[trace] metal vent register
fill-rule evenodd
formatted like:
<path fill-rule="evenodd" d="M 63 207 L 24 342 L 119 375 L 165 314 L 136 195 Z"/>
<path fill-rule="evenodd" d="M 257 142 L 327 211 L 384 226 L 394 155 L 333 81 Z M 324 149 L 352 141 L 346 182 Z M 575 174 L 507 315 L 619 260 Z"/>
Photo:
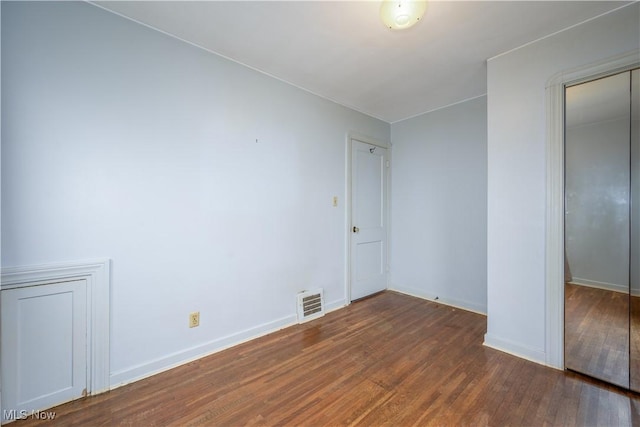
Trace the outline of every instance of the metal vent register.
<path fill-rule="evenodd" d="M 323 316 L 324 314 L 323 289 L 315 289 L 317 290 L 312 290 L 300 292 L 297 296 L 297 304 L 298 322 L 301 323 Z"/>

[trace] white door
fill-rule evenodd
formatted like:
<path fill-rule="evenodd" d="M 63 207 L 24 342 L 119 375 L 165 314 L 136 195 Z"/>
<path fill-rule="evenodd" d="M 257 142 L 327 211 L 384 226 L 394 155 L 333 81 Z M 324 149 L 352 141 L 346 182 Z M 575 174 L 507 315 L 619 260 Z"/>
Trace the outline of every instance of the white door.
<path fill-rule="evenodd" d="M 37 411 L 63 403 L 85 395 L 87 387 L 87 286 L 85 279 L 73 281 L 1 290 L 1 369 L 3 422 L 23 418 Z"/>
<path fill-rule="evenodd" d="M 352 211 L 350 268 L 351 274 L 351 283 L 350 297 L 352 301 L 383 290 L 387 288 L 387 173 L 388 169 L 387 154 L 387 149 L 352 139 L 352 151 L 351 180 L 352 189 L 351 202 Z"/>

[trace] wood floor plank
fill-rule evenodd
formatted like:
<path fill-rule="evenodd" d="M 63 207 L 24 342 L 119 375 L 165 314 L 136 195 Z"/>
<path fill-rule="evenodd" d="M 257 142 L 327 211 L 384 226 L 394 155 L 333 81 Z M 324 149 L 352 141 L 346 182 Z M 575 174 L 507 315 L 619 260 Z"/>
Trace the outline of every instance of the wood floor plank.
<path fill-rule="evenodd" d="M 48 425 L 81 426 L 370 426 L 599 425 L 633 425 L 640 422 L 640 401 L 638 395 L 573 373 L 558 371 L 482 346 L 487 321 L 484 316 L 392 292 L 384 292 L 305 324 L 293 326 L 98 396 L 90 397 L 53 408 L 57 415 Z M 28 419 L 14 423 L 16 427 L 24 427 L 41 424 L 38 420 Z"/>

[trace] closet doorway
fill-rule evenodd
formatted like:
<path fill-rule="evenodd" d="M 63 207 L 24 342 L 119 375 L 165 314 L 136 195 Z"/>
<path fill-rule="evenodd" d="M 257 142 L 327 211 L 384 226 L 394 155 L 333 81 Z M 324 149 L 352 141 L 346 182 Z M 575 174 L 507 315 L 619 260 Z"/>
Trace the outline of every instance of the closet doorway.
<path fill-rule="evenodd" d="M 640 70 L 636 69 L 565 87 L 565 236 L 565 367 L 622 387 L 640 391 L 640 232 L 640 131 Z"/>

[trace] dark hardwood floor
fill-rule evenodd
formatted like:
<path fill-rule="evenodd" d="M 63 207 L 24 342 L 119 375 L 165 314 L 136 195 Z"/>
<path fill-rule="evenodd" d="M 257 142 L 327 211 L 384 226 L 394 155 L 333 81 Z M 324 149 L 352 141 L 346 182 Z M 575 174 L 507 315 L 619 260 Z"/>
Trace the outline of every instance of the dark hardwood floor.
<path fill-rule="evenodd" d="M 49 425 L 80 426 L 118 425 L 197 426 L 291 425 L 296 426 L 378 425 L 405 426 L 413 425 L 492 426 L 590 425 L 613 426 L 640 425 L 640 400 L 638 395 L 574 374 L 555 370 L 482 346 L 487 321 L 484 316 L 392 292 L 384 292 L 305 324 L 294 326 L 101 395 L 82 399 L 51 409 L 56 412 L 56 420 L 43 422 Z M 39 420 L 29 419 L 16 422 L 16 427 L 40 424 Z"/>
<path fill-rule="evenodd" d="M 630 325 L 629 294 L 568 283 L 565 283 L 565 365 L 569 368 L 624 387 L 629 387 L 629 366 L 630 344 L 629 335 Z"/>

